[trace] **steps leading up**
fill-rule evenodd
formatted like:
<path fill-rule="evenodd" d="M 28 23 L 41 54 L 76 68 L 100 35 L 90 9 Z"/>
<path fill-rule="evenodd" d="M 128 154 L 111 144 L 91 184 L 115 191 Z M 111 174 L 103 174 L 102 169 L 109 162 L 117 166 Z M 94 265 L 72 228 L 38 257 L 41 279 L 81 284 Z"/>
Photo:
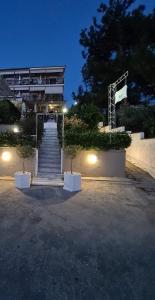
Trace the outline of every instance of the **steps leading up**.
<path fill-rule="evenodd" d="M 48 126 L 46 126 L 43 137 L 42 142 L 39 149 L 38 162 L 38 172 L 37 176 L 39 177 L 46 178 L 55 178 L 60 175 L 61 171 L 61 151 L 58 138 L 57 135 L 57 129 L 56 124 L 53 120 L 53 122 L 48 122 Z"/>

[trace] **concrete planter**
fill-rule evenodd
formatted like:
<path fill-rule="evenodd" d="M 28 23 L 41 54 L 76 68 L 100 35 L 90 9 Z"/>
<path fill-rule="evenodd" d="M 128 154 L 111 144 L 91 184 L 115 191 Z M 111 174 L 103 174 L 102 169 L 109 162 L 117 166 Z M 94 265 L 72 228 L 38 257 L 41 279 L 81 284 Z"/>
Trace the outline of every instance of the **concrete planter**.
<path fill-rule="evenodd" d="M 21 171 L 17 172 L 15 174 L 15 184 L 16 188 L 22 189 L 26 188 L 30 188 L 31 180 L 31 174 L 30 172 L 26 172 L 24 173 Z"/>
<path fill-rule="evenodd" d="M 73 192 L 80 191 L 81 189 L 81 174 L 79 173 L 75 173 L 75 172 L 71 174 L 71 172 L 65 172 L 64 175 L 64 190 L 69 190 L 67 191 Z"/>

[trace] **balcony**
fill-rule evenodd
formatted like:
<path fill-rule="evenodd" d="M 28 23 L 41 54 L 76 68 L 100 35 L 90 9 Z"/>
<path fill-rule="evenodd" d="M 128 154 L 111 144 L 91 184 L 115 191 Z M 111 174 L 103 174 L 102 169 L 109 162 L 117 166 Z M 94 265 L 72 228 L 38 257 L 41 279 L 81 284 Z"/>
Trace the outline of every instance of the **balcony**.
<path fill-rule="evenodd" d="M 23 78 L 19 79 L 13 78 L 5 79 L 7 83 L 9 86 L 22 85 L 49 85 L 60 84 L 64 84 L 64 80 L 65 79 L 57 77 L 59 78 L 48 78 L 44 79 L 36 78 Z"/>

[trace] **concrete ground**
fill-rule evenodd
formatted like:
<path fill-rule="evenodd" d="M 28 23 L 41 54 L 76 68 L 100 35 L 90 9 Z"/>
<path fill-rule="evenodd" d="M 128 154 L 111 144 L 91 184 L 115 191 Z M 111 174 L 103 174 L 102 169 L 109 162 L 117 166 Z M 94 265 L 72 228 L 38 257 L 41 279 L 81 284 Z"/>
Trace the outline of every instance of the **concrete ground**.
<path fill-rule="evenodd" d="M 60 187 L 33 187 L 29 190 L 16 190 L 12 182 L 0 181 L 0 300 L 118 300 L 155 300 L 155 287 L 154 283 L 155 273 L 155 181 L 147 174 L 140 171 L 129 163 L 127 171 L 131 181 L 127 182 L 101 182 L 93 181 L 83 182 L 83 190 L 78 193 L 70 193 L 65 191 Z"/>

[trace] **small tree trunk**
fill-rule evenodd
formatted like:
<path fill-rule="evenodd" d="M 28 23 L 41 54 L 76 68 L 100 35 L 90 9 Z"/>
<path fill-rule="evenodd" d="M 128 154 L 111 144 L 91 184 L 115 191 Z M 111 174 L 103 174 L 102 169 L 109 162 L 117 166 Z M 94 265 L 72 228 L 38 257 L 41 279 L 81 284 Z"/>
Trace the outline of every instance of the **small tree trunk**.
<path fill-rule="evenodd" d="M 73 173 L 72 162 L 73 160 L 71 158 L 71 175 Z"/>
<path fill-rule="evenodd" d="M 24 158 L 23 161 L 23 173 L 25 173 L 25 167 Z"/>

